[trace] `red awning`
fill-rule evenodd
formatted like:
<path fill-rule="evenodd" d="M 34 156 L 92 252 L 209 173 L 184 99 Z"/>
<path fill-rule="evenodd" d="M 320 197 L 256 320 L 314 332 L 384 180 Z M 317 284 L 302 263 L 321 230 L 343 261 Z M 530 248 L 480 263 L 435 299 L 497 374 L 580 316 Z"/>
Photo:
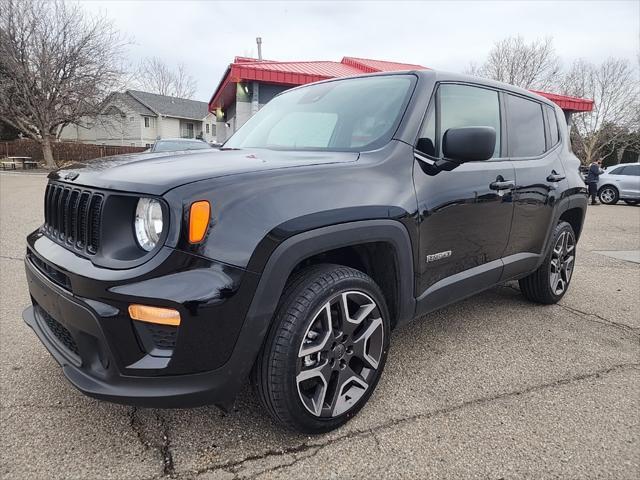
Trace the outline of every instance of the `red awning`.
<path fill-rule="evenodd" d="M 592 111 L 594 101 L 592 100 L 569 96 L 550 93 L 539 91 L 531 90 L 532 92 L 540 95 L 556 103 L 563 110 L 571 112 L 587 112 Z"/>

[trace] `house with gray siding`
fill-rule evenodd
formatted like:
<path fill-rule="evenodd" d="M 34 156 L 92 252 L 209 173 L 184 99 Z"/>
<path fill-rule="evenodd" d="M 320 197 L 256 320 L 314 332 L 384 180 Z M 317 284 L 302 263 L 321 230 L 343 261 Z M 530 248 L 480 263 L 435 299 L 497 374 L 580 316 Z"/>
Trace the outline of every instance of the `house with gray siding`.
<path fill-rule="evenodd" d="M 186 99 L 133 90 L 122 92 L 114 92 L 108 97 L 100 114 L 94 118 L 85 119 L 80 125 L 66 126 L 60 139 L 107 145 L 150 146 L 157 138 L 201 138 L 209 142 L 216 142 L 216 119 L 214 114 L 208 112 L 208 103 Z"/>

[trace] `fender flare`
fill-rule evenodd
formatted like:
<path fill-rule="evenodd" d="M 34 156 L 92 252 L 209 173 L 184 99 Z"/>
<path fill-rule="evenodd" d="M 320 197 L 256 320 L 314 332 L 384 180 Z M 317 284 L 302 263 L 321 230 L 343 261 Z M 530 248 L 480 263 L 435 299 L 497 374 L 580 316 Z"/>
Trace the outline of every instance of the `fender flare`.
<path fill-rule="evenodd" d="M 551 247 L 551 243 L 554 229 L 559 222 L 562 215 L 569 210 L 576 208 L 583 210 L 581 229 L 586 216 L 587 198 L 586 196 L 578 194 L 572 194 L 560 199 L 556 207 L 552 218 L 552 222 L 549 225 L 545 240 L 544 247 L 536 264 L 536 269 L 539 268 Z M 576 237 L 579 237 L 580 232 L 576 232 Z"/>
<path fill-rule="evenodd" d="M 295 235 L 282 242 L 271 254 L 265 266 L 247 313 L 233 352 L 227 363 L 228 370 L 233 372 L 236 377 L 244 379 L 252 367 L 265 339 L 272 322 L 272 318 L 289 275 L 299 262 L 325 251 L 348 246 L 376 242 L 388 242 L 394 246 L 398 271 L 398 323 L 412 319 L 415 312 L 413 254 L 409 234 L 405 226 L 400 221 L 385 219 L 352 222 L 322 227 Z"/>

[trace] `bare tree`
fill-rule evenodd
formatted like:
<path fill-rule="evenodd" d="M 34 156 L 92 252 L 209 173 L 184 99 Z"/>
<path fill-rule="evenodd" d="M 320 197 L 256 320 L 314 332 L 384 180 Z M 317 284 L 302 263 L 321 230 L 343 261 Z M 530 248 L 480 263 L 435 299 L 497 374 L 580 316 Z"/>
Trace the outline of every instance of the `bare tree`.
<path fill-rule="evenodd" d="M 553 46 L 553 41 L 551 37 L 526 43 L 521 36 L 509 37 L 495 43 L 490 51 L 486 60 L 480 66 L 471 64 L 466 73 L 507 83 L 529 89 L 546 89 L 555 84 L 560 68 L 560 62 Z"/>
<path fill-rule="evenodd" d="M 625 149 L 637 141 L 638 135 L 632 135 L 640 130 L 640 84 L 637 73 L 627 59 L 610 58 L 598 66 L 583 60 L 576 61 L 564 76 L 561 85 L 561 91 L 565 94 L 594 100 L 593 111 L 573 115 L 572 138 L 574 149 L 581 152 L 585 163 L 593 161 L 611 154 L 616 148 L 621 156 Z"/>
<path fill-rule="evenodd" d="M 135 81 L 141 89 L 154 93 L 182 98 L 193 98 L 197 89 L 197 84 L 193 77 L 186 72 L 186 68 L 184 64 L 179 64 L 174 71 L 163 61 L 157 57 L 152 57 L 141 62 Z"/>
<path fill-rule="evenodd" d="M 66 3 L 62 0 L 3 0 L 0 16 L 0 119 L 37 141 L 42 147 L 45 162 L 48 167 L 55 167 L 51 143 L 60 136 L 62 129 L 68 125 L 81 123 L 84 118 L 91 118 L 100 111 L 100 102 L 110 90 L 116 87 L 121 74 L 121 61 L 125 42 L 109 20 L 99 16 L 88 16 L 78 5 Z"/>

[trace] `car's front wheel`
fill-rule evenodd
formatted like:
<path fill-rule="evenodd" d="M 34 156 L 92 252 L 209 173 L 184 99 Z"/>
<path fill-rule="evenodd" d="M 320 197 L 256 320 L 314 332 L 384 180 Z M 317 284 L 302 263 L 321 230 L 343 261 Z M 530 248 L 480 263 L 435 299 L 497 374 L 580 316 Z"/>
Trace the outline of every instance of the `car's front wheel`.
<path fill-rule="evenodd" d="M 526 298 L 537 303 L 550 304 L 557 303 L 566 293 L 570 283 L 575 263 L 576 247 L 576 240 L 574 232 L 570 224 L 566 222 L 560 222 L 555 228 L 550 249 L 541 266 L 533 273 L 519 281 L 520 289 Z"/>
<path fill-rule="evenodd" d="M 374 281 L 359 270 L 337 265 L 319 265 L 298 273 L 287 286 L 278 306 L 272 327 L 253 372 L 253 381 L 261 401 L 273 418 L 288 427 L 306 433 L 322 433 L 336 428 L 345 423 L 362 408 L 375 389 L 385 364 L 389 342 L 389 316 L 383 295 Z"/>
<path fill-rule="evenodd" d="M 617 203 L 619 199 L 619 194 L 618 190 L 614 187 L 609 185 L 606 185 L 599 190 L 598 195 L 601 202 L 605 204 L 612 205 Z"/>

